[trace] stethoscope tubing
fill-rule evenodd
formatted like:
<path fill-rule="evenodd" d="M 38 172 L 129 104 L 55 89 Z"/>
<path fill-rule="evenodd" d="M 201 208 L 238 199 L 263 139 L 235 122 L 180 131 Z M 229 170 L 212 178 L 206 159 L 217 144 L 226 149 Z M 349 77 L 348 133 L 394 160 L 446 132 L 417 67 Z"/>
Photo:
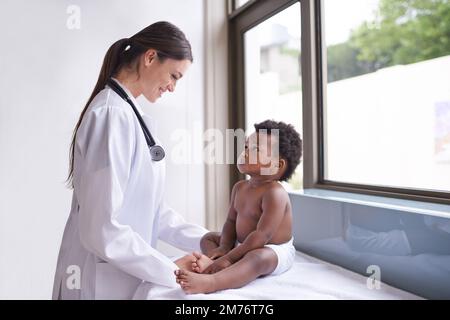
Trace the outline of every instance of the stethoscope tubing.
<path fill-rule="evenodd" d="M 112 78 L 107 81 L 107 85 L 114 91 L 131 106 L 134 112 L 137 117 L 144 134 L 148 146 L 151 154 L 152 160 L 157 161 L 161 160 L 165 157 L 164 151 L 162 147 L 157 145 L 150 131 L 146 125 L 142 117 L 139 113 L 136 107 L 128 95 Z"/>

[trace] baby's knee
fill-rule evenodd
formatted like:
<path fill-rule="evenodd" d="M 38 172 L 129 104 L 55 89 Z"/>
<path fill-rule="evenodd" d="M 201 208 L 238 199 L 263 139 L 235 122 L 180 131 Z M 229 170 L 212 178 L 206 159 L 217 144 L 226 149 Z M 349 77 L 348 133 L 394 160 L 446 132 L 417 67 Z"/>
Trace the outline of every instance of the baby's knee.
<path fill-rule="evenodd" d="M 207 232 L 201 239 L 201 243 L 204 243 L 210 241 L 217 243 L 220 241 L 220 237 L 221 233 L 219 232 Z"/>
<path fill-rule="evenodd" d="M 263 275 L 272 272 L 275 268 L 278 262 L 278 258 L 273 250 L 266 248 L 262 248 L 260 249 L 256 249 L 251 251 L 246 254 L 246 256 L 252 264 L 254 269 L 258 271 L 259 274 Z"/>
<path fill-rule="evenodd" d="M 256 263 L 259 263 L 263 261 L 264 259 L 264 251 L 261 249 L 255 249 L 248 252 L 247 251 L 246 257 L 252 261 Z"/>

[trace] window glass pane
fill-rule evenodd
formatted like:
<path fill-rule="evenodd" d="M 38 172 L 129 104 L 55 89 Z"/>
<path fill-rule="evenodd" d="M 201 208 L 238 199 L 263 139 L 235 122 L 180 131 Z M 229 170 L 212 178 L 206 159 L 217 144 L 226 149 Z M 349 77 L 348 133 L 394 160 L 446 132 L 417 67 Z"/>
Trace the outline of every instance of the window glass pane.
<path fill-rule="evenodd" d="M 363 184 L 446 191 L 450 190 L 450 0 L 423 1 L 403 0 L 324 0 L 324 19 L 327 62 L 326 67 L 327 83 L 324 93 L 325 180 Z"/>
<path fill-rule="evenodd" d="M 251 0 L 235 0 L 235 9 L 237 9 L 245 4 Z"/>
<path fill-rule="evenodd" d="M 251 133 L 254 129 L 254 124 L 269 119 L 291 123 L 302 136 L 302 111 L 300 63 L 300 3 L 296 3 L 253 28 L 244 34 L 245 70 L 245 98 L 246 132 Z M 286 187 L 294 189 L 300 189 L 303 183 L 302 174 L 302 161 Z"/>

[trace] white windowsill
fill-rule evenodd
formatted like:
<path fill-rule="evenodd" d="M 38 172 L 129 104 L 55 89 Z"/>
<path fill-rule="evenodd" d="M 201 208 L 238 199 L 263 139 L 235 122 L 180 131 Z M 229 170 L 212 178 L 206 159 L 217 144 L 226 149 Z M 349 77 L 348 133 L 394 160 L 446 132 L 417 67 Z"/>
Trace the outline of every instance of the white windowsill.
<path fill-rule="evenodd" d="M 289 191 L 290 194 L 295 195 L 299 195 L 308 197 L 341 202 L 357 204 L 388 209 L 435 216 L 446 218 L 450 218 L 450 205 L 425 202 L 401 199 L 378 196 L 368 195 L 353 193 L 320 189 L 301 189 L 303 190 Z"/>

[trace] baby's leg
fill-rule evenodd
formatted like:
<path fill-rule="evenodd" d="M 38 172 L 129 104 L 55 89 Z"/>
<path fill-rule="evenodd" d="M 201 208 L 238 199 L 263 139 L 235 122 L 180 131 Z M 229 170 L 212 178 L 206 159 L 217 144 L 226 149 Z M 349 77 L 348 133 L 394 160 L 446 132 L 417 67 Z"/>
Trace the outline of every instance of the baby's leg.
<path fill-rule="evenodd" d="M 206 234 L 201 238 L 200 245 L 201 249 L 204 254 L 209 255 L 210 252 L 220 246 L 220 239 L 221 233 L 219 232 L 210 232 Z"/>
<path fill-rule="evenodd" d="M 195 293 L 209 293 L 224 289 L 239 288 L 254 280 L 260 276 L 269 274 L 274 271 L 278 263 L 278 259 L 274 251 L 269 248 L 261 248 L 250 251 L 240 260 L 226 269 L 214 274 L 199 274 L 185 270 L 176 270 L 177 281 L 185 292 L 190 294 Z"/>

